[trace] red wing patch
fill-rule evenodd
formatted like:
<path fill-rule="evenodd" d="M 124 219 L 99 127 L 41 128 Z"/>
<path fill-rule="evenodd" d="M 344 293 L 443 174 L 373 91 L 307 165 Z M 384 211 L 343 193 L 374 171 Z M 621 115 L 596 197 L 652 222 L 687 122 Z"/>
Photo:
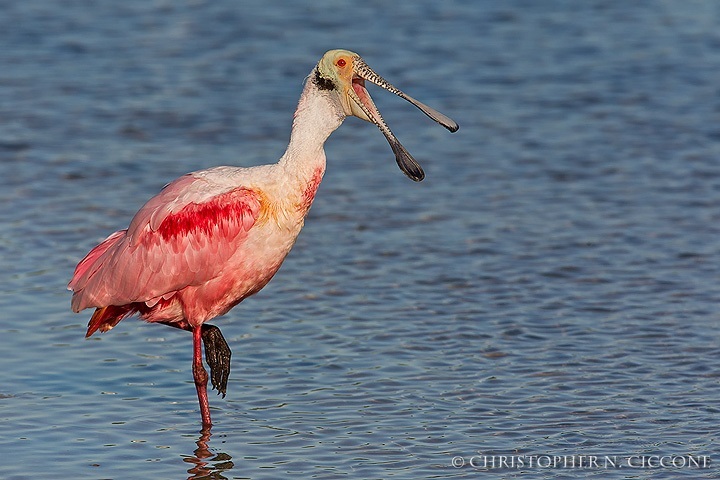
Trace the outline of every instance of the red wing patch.
<path fill-rule="evenodd" d="M 241 231 L 249 231 L 254 224 L 259 215 L 261 208 L 259 197 L 254 191 L 243 188 L 239 188 L 215 197 L 208 202 L 199 204 L 191 203 L 178 212 L 167 216 L 159 226 L 157 232 L 163 240 L 169 242 L 179 237 L 196 236 L 211 237 L 218 234 L 225 236 L 234 237 Z"/>

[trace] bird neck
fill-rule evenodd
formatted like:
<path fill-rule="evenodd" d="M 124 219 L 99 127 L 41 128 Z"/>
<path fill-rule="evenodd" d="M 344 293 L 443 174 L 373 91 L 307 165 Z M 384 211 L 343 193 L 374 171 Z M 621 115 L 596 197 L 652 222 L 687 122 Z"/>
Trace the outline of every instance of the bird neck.
<path fill-rule="evenodd" d="M 314 181 L 318 173 L 322 176 L 325 170 L 325 161 L 324 144 L 330 134 L 340 126 L 346 116 L 333 91 L 325 91 L 318 89 L 312 76 L 306 80 L 294 117 L 289 144 L 285 153 L 278 163 L 286 169 L 287 174 L 298 179 L 301 185 Z"/>

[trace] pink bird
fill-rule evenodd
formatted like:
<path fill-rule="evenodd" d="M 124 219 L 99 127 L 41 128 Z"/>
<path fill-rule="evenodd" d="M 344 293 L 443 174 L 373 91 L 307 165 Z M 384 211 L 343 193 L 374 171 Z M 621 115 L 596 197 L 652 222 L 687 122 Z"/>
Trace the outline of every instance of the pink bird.
<path fill-rule="evenodd" d="M 370 69 L 358 54 L 345 50 L 331 50 L 325 54 L 307 78 L 294 116 L 289 145 L 278 163 L 247 168 L 221 166 L 187 174 L 169 184 L 138 211 L 127 229 L 115 232 L 93 249 L 78 264 L 68 288 L 73 291 L 72 308 L 75 313 L 90 307 L 96 309 L 89 322 L 86 338 L 97 331 L 106 332 L 130 315 L 137 314 L 145 321 L 163 324 L 193 332 L 193 373 L 204 430 L 212 426 L 207 390 L 208 375 L 202 362 L 202 343 L 213 387 L 225 396 L 230 367 L 230 350 L 218 327 L 205 323 L 227 312 L 244 299 L 262 289 L 278 270 L 297 238 L 326 169 L 324 141 L 351 115 L 376 124 L 390 144 L 400 169 L 414 181 L 424 179 L 424 171 L 399 142 L 385 123 L 365 88 L 365 81 L 369 81 L 405 99 L 452 132 L 459 128 L 454 121 L 403 93 Z"/>

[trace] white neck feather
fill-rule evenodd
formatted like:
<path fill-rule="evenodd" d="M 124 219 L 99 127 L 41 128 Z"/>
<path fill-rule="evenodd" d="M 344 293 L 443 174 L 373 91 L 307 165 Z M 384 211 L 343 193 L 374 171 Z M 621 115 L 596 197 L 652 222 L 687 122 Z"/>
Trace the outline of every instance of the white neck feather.
<path fill-rule="evenodd" d="M 307 80 L 294 115 L 292 130 L 289 144 L 285 153 L 278 163 L 288 169 L 288 173 L 303 179 L 310 178 L 318 168 L 325 169 L 325 163 L 324 144 L 331 133 L 341 125 L 346 116 L 333 91 L 318 90 L 311 75 Z"/>

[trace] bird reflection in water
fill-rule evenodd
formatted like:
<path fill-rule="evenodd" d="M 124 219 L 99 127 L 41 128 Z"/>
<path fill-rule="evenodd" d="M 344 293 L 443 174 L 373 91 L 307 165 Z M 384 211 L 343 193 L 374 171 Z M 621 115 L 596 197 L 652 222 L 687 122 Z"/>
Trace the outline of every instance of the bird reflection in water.
<path fill-rule="evenodd" d="M 194 465 L 187 471 L 190 475 L 187 480 L 198 480 L 202 479 L 211 480 L 228 480 L 222 473 L 231 470 L 234 466 L 231 456 L 226 453 L 221 452 L 216 454 L 209 449 L 208 445 L 211 434 L 210 429 L 203 429 L 199 438 L 196 443 L 198 447 L 193 451 L 194 455 L 184 457 L 183 461 Z"/>

